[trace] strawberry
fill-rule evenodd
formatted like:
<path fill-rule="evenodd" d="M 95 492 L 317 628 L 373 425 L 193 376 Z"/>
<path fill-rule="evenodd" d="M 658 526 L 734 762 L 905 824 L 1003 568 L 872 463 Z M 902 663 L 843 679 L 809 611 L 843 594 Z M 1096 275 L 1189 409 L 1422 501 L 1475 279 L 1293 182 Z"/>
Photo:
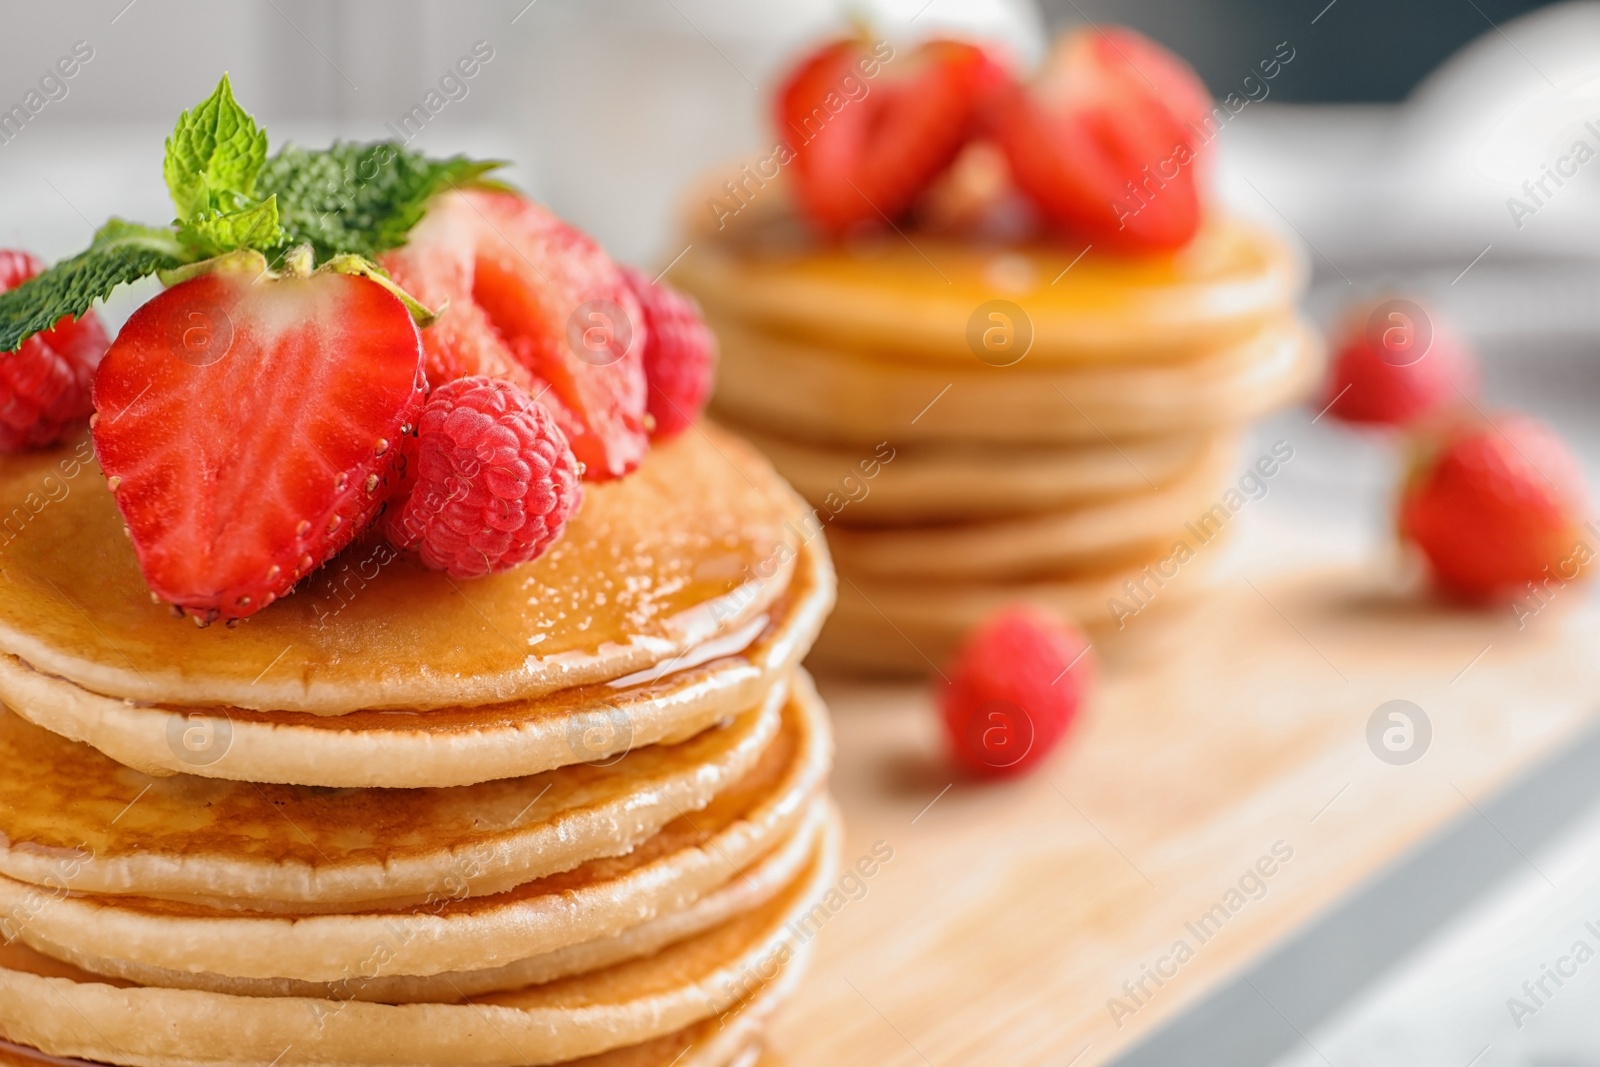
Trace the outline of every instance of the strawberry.
<path fill-rule="evenodd" d="M 1113 28 L 1080 30 L 1061 38 L 1033 86 L 1012 88 L 995 107 L 991 121 L 993 135 L 1006 156 L 1013 181 L 1048 221 L 1096 246 L 1115 251 L 1146 252 L 1175 249 L 1187 243 L 1199 228 L 1201 213 L 1197 164 L 1201 150 L 1201 133 L 1209 113 L 1209 95 L 1192 71 L 1174 56 L 1132 30 Z"/>
<path fill-rule="evenodd" d="M 55 444 L 87 420 L 92 410 L 90 391 L 94 371 L 109 345 L 106 333 L 92 310 L 76 320 L 63 316 L 51 330 L 29 337 L 16 351 L 0 354 L 0 451 L 11 452 Z M 0 293 L 12 289 L 37 275 L 44 265 L 30 253 L 0 249 Z"/>
<path fill-rule="evenodd" d="M 424 304 L 446 312 L 423 336 L 430 382 L 436 385 L 467 375 L 498 377 L 524 387 L 551 408 L 591 481 L 618 477 L 637 467 L 649 445 L 645 422 L 647 402 L 642 353 L 648 344 L 648 327 L 620 270 L 594 241 L 540 207 L 510 192 L 474 190 L 438 197 L 405 246 L 380 258 L 394 280 Z"/>
<path fill-rule="evenodd" d="M 1000 611 L 971 634 L 946 667 L 937 694 L 948 745 L 956 762 L 980 776 L 1017 774 L 1039 763 L 1061 741 L 1093 684 L 1094 669 L 1088 641 L 1079 629 L 1037 608 L 1021 605 Z"/>
<path fill-rule="evenodd" d="M 920 192 L 949 167 L 978 126 L 984 110 L 1010 80 L 1006 71 L 978 46 L 950 40 L 929 40 L 904 59 L 896 59 L 884 43 L 870 49 L 865 41 L 844 38 L 811 53 L 788 77 L 777 96 L 777 127 L 794 154 L 795 197 L 800 211 L 823 232 L 836 236 L 861 224 L 879 225 L 902 216 Z"/>
<path fill-rule="evenodd" d="M 645 373 L 649 389 L 648 411 L 653 421 L 651 436 L 659 438 L 672 436 L 687 428 L 699 415 L 709 397 L 714 378 L 717 342 L 701 316 L 698 306 L 691 298 L 635 269 L 623 267 L 624 276 L 639 303 L 648 331 L 648 342 L 642 354 Z"/>
<path fill-rule="evenodd" d="M 431 392 L 419 418 L 410 494 L 385 520 L 385 533 L 397 547 L 416 550 L 425 565 L 460 579 L 497 573 L 541 555 L 558 537 L 582 499 L 577 460 L 549 411 L 515 384 L 491 378 L 471 376 L 446 383 Z"/>
<path fill-rule="evenodd" d="M 131 316 L 100 366 L 93 386 L 95 447 L 151 590 L 201 622 L 242 618 L 266 606 L 367 528 L 385 502 L 398 442 L 414 423 L 425 393 L 420 336 L 404 304 L 372 280 L 328 272 L 263 280 L 251 273 L 228 269 L 182 282 L 143 305 Z"/>
<path fill-rule="evenodd" d="M 1425 441 L 1403 488 L 1399 518 L 1401 535 L 1420 549 L 1440 590 L 1457 599 L 1480 602 L 1506 601 L 1522 594 L 1528 584 L 1575 579 L 1590 555 L 1581 533 L 1587 507 L 1581 468 L 1567 447 L 1552 431 L 1525 415 L 1507 415 L 1492 423 L 1477 419 L 1459 419 L 1436 429 Z"/>
<path fill-rule="evenodd" d="M 1465 345 L 1419 305 L 1410 300 L 1390 299 L 1361 309 L 1347 318 L 1318 409 L 1349 423 L 1404 427 L 1457 405 L 1475 390 L 1477 375 L 1473 360 Z"/>

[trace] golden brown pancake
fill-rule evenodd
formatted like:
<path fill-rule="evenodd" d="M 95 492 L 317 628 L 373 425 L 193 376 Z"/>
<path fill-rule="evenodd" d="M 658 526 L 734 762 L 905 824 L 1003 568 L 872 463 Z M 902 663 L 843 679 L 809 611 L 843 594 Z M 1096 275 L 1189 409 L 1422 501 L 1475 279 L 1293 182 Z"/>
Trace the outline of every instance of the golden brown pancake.
<path fill-rule="evenodd" d="M 245 996 L 290 996 L 385 1003 L 452 1002 L 486 993 L 520 988 L 602 968 L 650 954 L 763 905 L 794 880 L 813 857 L 830 814 L 828 802 L 820 796 L 807 803 L 799 826 L 772 851 L 754 860 L 711 891 L 678 910 L 664 912 L 615 934 L 561 947 L 503 965 L 475 970 L 446 971 L 424 976 L 397 974 L 368 978 L 361 975 L 376 968 L 364 964 L 362 973 L 333 982 L 311 982 L 294 979 L 256 979 L 158 967 L 71 952 L 57 945 L 28 943 L 51 957 L 67 961 L 90 972 L 148 986 L 199 990 Z M 396 943 L 393 932 L 368 946 Z M 729 872 L 735 857 L 718 857 Z"/>
<path fill-rule="evenodd" d="M 1193 469 L 1222 434 L 1190 433 L 1107 442 L 1051 446 L 1010 446 L 927 443 L 889 446 L 880 454 L 855 447 L 802 442 L 740 426 L 738 431 L 758 447 L 831 526 L 872 527 L 993 518 L 1058 511 L 1074 505 L 1138 493 L 1173 481 Z"/>
<path fill-rule="evenodd" d="M 703 425 L 656 445 L 637 472 L 616 481 L 585 485 L 585 502 L 554 547 L 536 561 L 498 575 L 461 583 L 401 558 L 383 545 L 356 545 L 305 581 L 297 592 L 231 629 L 218 625 L 201 630 L 153 602 L 98 469 L 66 449 L 0 458 L 0 648 L 35 668 L 108 696 L 160 703 L 338 714 L 361 709 L 475 705 L 533 697 L 645 670 L 745 625 L 768 610 L 789 582 L 795 559 L 797 498 L 749 446 L 713 426 Z"/>
<path fill-rule="evenodd" d="M 826 347 L 792 337 L 746 330 L 734 324 L 719 324 L 722 357 L 713 406 L 733 419 L 794 440 L 856 447 L 865 459 L 878 444 L 940 443 L 1058 445 L 1228 428 L 1283 405 L 1308 389 L 1320 372 L 1320 350 L 1312 334 L 1285 314 L 1263 323 L 1236 345 L 1184 363 L 1060 366 L 1028 358 L 1009 366 L 987 366 L 969 353 L 964 361 L 890 358 L 886 354 Z"/>
<path fill-rule="evenodd" d="M 774 980 L 764 983 L 734 1009 L 659 1038 L 562 1063 L 558 1067 L 755 1067 L 762 1053 L 761 1034 L 773 1011 L 789 998 L 803 973 L 803 968 L 796 966 L 784 969 Z M 107 1063 L 47 1055 L 33 1048 L 0 1039 L 0 1064 L 4 1067 L 112 1067 Z"/>
<path fill-rule="evenodd" d="M 152 778 L 4 712 L 0 723 L 0 873 L 16 880 L 88 893 L 124 894 L 303 912 L 379 902 L 396 907 L 454 894 L 484 896 L 575 867 L 586 860 L 627 852 L 686 811 L 698 810 L 751 769 L 780 730 L 786 687 L 779 685 L 761 703 L 729 724 L 675 745 L 646 746 L 602 765 L 576 764 L 532 776 L 467 786 L 422 790 L 343 790 L 245 783 L 180 776 Z"/>
<path fill-rule="evenodd" d="M 825 244 L 808 237 L 794 218 L 781 190 L 767 190 L 723 229 L 705 225 L 703 209 L 690 214 L 692 249 L 673 270 L 674 281 L 699 298 L 717 329 L 734 320 L 811 338 L 828 347 L 866 347 L 911 352 L 956 366 L 972 359 L 965 340 L 976 309 L 992 300 L 1006 299 L 1023 309 L 1033 325 L 1033 356 L 1051 364 L 1180 360 L 1199 348 L 1230 343 L 1292 306 L 1303 285 L 1305 269 L 1296 253 L 1278 237 L 1240 219 L 1212 212 L 1193 242 L 1172 254 L 1120 257 L 1095 250 L 1081 256 L 1083 244 L 1056 240 L 1011 247 L 919 232 L 910 237 L 892 231 L 861 243 Z"/>
<path fill-rule="evenodd" d="M 1110 608 L 1113 599 L 1129 610 L 1140 604 L 1128 595 L 1126 582 L 1141 582 L 1154 593 L 1142 601 L 1158 608 L 1202 591 L 1221 544 L 1215 541 L 1178 566 L 1169 551 L 1112 570 L 1075 573 L 1012 582 L 897 580 L 846 577 L 841 580 L 839 603 L 808 661 L 819 667 L 893 675 L 925 675 L 939 669 L 969 631 L 1002 608 L 1020 602 L 1031 603 L 1088 628 L 1095 636 L 1118 633 L 1128 621 Z M 1144 571 L 1163 567 L 1171 575 L 1160 588 Z"/>
<path fill-rule="evenodd" d="M 0 1036 L 50 1054 L 143 1067 L 279 1063 L 283 1067 L 305 1064 L 340 1067 L 442 1063 L 473 1067 L 552 1064 L 652 1040 L 734 1011 L 764 982 L 776 981 L 803 963 L 811 941 L 795 935 L 837 868 L 831 847 L 825 843 L 805 874 L 768 904 L 651 955 L 600 970 L 518 990 L 474 998 L 471 1003 L 390 1005 L 293 997 L 253 997 L 136 986 L 114 979 L 97 978 L 14 943 L 0 948 Z"/>
<path fill-rule="evenodd" d="M 819 794 L 832 754 L 825 713 L 808 680 L 801 677 L 785 715 L 785 728 L 740 780 L 724 786 L 702 810 L 687 810 L 624 854 L 593 859 L 567 871 L 541 876 L 494 895 L 475 892 L 479 874 L 473 869 L 450 871 L 455 883 L 419 904 L 318 914 L 262 912 L 246 897 L 225 907 L 82 892 L 38 894 L 34 885 L 0 879 L 0 914 L 15 916 L 10 930 L 41 951 L 98 970 L 145 980 L 144 968 L 189 973 L 188 986 L 201 976 L 331 983 L 394 975 L 424 976 L 505 968 L 538 955 L 614 935 L 664 913 L 684 909 L 772 849 L 802 821 L 808 803 Z M 496 976 L 469 979 L 481 991 Z M 657 788 L 641 777 L 641 794 Z M 471 860 L 470 846 L 457 852 Z"/>
<path fill-rule="evenodd" d="M 250 781 L 333 787 L 443 787 L 529 774 L 575 762 L 602 762 L 638 746 L 680 741 L 759 701 L 808 651 L 834 598 L 834 578 L 822 537 L 814 536 L 802 545 L 792 584 L 769 609 L 738 630 L 633 676 L 496 705 L 415 710 L 389 709 L 325 716 L 293 712 L 135 704 L 93 693 L 64 679 L 40 673 L 14 657 L 0 655 L 0 699 L 25 718 L 60 734 L 92 745 L 123 764 L 156 775 L 175 773 Z"/>
<path fill-rule="evenodd" d="M 1148 558 L 1153 550 L 1168 547 L 1183 533 L 1183 526 L 1218 497 L 1235 458 L 1234 442 L 1218 438 L 1198 465 L 1169 484 L 1054 512 L 972 522 L 858 529 L 839 523 L 827 533 L 839 564 L 858 581 L 870 578 L 947 581 L 1026 578 L 1072 569 L 1104 568 L 1112 563 Z"/>

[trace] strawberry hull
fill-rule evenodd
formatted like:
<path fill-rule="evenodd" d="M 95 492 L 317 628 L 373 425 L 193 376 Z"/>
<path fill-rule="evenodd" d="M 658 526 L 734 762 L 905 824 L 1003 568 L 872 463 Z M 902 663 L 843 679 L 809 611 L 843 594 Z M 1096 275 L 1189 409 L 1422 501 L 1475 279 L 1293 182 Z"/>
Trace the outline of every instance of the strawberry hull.
<path fill-rule="evenodd" d="M 264 281 L 240 272 L 218 272 L 187 281 L 154 298 L 134 313 L 103 360 L 94 383 L 95 447 L 152 592 L 203 621 L 246 617 L 273 601 L 369 527 L 386 501 L 403 435 L 413 426 L 425 393 L 420 337 L 402 302 L 371 280 L 331 273 Z"/>

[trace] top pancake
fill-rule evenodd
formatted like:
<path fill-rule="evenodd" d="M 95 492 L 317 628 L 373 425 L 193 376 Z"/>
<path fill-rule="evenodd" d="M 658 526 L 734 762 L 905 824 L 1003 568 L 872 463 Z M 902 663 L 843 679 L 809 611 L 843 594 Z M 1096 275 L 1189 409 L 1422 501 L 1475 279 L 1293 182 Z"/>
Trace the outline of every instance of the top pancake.
<path fill-rule="evenodd" d="M 112 499 L 85 443 L 59 450 L 0 458 L 0 649 L 93 691 L 139 701 L 337 714 L 365 708 L 425 708 L 526 698 L 644 670 L 741 626 L 765 612 L 790 581 L 803 505 L 751 447 L 708 424 L 655 446 L 638 471 L 618 481 L 585 485 L 585 500 L 559 542 L 539 560 L 499 575 L 462 583 L 397 557 L 385 545 L 357 545 L 308 578 L 297 591 L 234 628 L 199 629 L 152 601 Z"/>
<path fill-rule="evenodd" d="M 1175 253 L 1122 258 L 1093 248 L 1081 257 L 1083 242 L 1047 240 L 1011 245 L 919 233 L 885 233 L 862 243 L 820 244 L 806 237 L 778 190 L 757 197 L 719 230 L 700 209 L 691 213 L 694 247 L 674 271 L 674 280 L 704 303 L 711 318 L 734 317 L 846 347 L 960 363 L 975 359 L 968 332 L 996 324 L 980 306 L 1001 299 L 1022 308 L 1034 334 L 1027 356 L 1035 364 L 1136 360 L 1167 361 L 1226 346 L 1253 332 L 1265 318 L 1287 314 L 1304 284 L 1304 267 L 1296 253 L 1275 235 L 1239 219 L 1212 213 L 1192 242 Z"/>

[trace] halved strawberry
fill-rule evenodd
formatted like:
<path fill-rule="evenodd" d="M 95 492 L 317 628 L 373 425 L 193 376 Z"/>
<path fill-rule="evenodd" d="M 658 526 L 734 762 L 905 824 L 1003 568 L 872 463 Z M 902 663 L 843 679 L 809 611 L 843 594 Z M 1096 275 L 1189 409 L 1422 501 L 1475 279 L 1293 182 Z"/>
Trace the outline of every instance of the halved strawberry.
<path fill-rule="evenodd" d="M 93 386 L 95 447 L 151 590 L 203 622 L 249 616 L 283 594 L 370 525 L 387 497 L 386 477 L 420 408 L 426 389 L 419 334 L 404 303 L 372 280 L 333 273 L 260 280 L 252 273 L 228 270 L 182 282 L 137 309 L 101 362 Z"/>
<path fill-rule="evenodd" d="M 1098 247 L 1132 252 L 1174 249 L 1188 242 L 1200 225 L 1200 191 L 1196 170 L 1210 99 L 1199 79 L 1176 57 L 1130 29 L 1082 29 L 1064 37 L 1053 51 L 1041 75 L 1032 87 L 1013 89 L 993 111 L 992 130 L 1009 163 L 1014 182 L 1050 222 Z"/>
<path fill-rule="evenodd" d="M 430 381 L 435 385 L 470 375 L 497 377 L 519 384 L 551 408 L 590 481 L 618 477 L 637 467 L 648 447 L 645 417 L 647 396 L 642 357 L 649 333 L 637 302 L 617 266 L 593 240 L 539 206 L 511 193 L 475 190 L 438 197 L 405 246 L 380 259 L 395 281 L 428 307 L 444 307 L 444 315 L 423 335 Z"/>
<path fill-rule="evenodd" d="M 792 72 L 777 96 L 777 130 L 794 152 L 795 197 L 800 210 L 823 231 L 836 235 L 864 222 L 877 225 L 902 215 L 920 192 L 950 165 L 977 128 L 982 112 L 1010 80 L 1007 72 L 978 45 L 948 40 L 931 40 L 902 59 L 855 38 L 829 44 L 808 57 Z"/>

